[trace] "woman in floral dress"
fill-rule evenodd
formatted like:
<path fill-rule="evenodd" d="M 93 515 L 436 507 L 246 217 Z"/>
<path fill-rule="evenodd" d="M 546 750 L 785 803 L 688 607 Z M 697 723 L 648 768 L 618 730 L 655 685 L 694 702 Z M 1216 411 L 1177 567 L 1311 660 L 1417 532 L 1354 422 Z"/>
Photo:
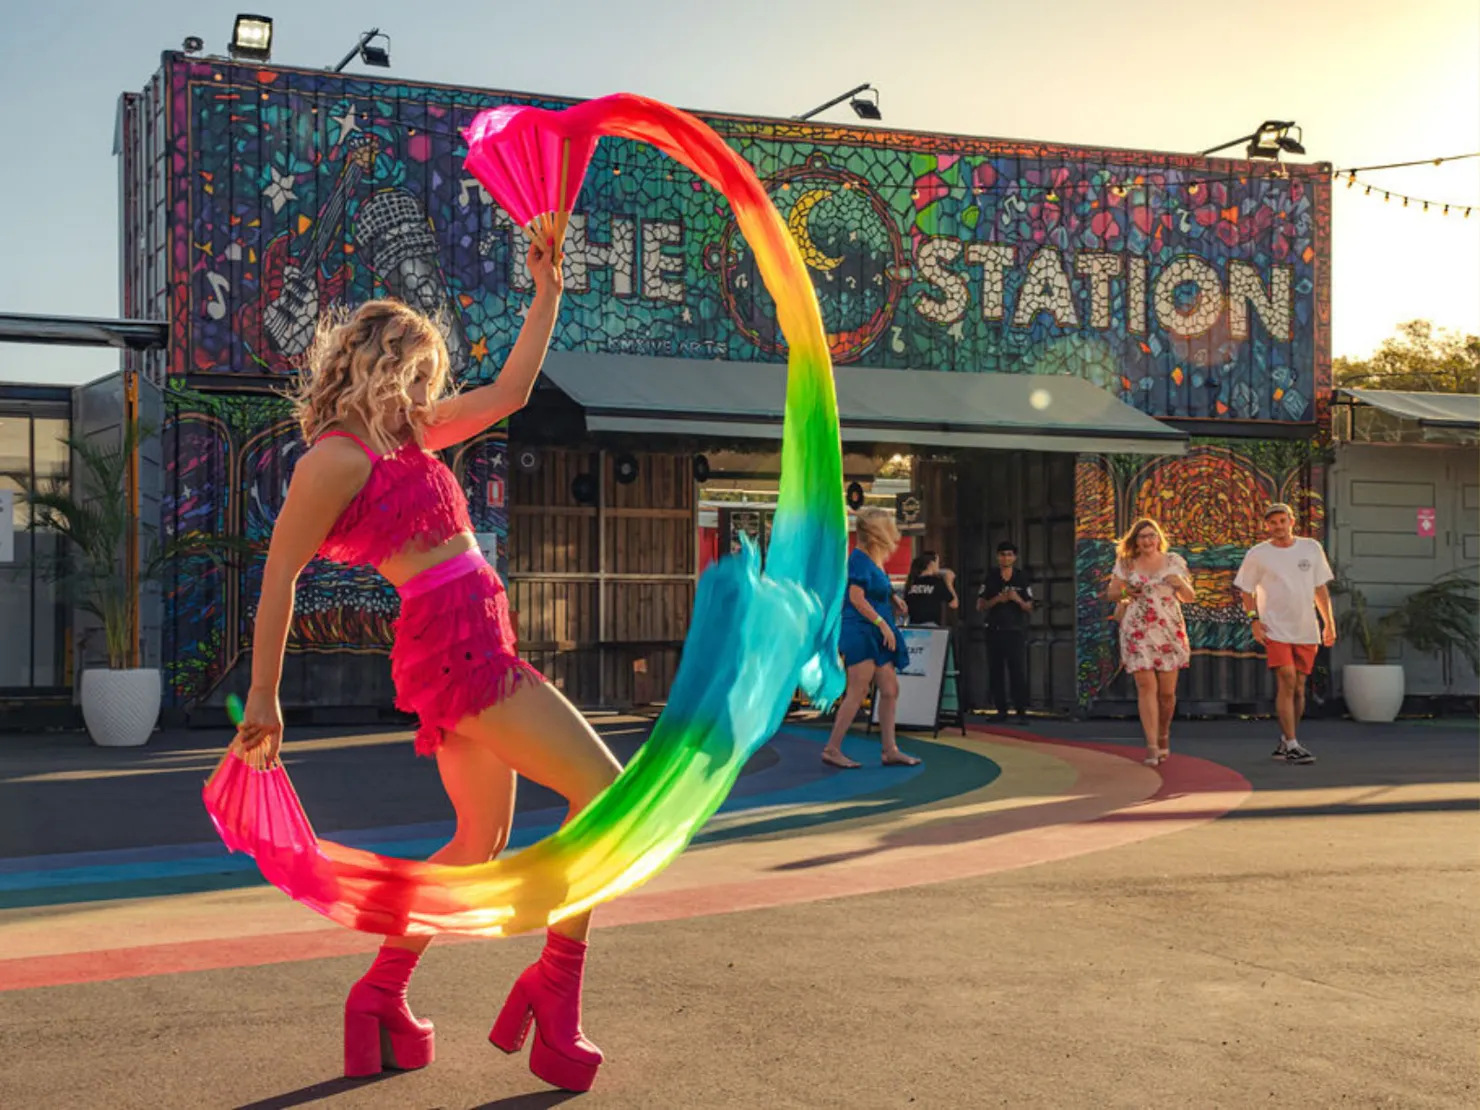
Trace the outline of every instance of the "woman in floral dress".
<path fill-rule="evenodd" d="M 1139 711 L 1147 746 L 1146 765 L 1155 766 L 1169 758 L 1169 732 L 1175 708 L 1177 673 L 1190 664 L 1190 650 L 1181 605 L 1195 599 L 1187 565 L 1181 557 L 1168 551 L 1166 537 L 1158 524 L 1147 517 L 1136 521 L 1118 543 L 1118 559 L 1106 593 L 1111 601 L 1128 602 L 1120 621 L 1120 645 L 1123 667 L 1136 681 Z"/>

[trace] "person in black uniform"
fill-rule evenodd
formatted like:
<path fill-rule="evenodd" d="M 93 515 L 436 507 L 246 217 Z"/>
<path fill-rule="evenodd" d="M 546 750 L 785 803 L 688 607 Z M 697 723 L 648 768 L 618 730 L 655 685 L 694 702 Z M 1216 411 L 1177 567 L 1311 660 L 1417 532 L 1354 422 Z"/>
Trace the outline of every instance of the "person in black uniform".
<path fill-rule="evenodd" d="M 942 626 L 944 609 L 958 609 L 959 602 L 954 588 L 955 576 L 953 571 L 940 568 L 937 553 L 927 551 L 914 558 L 906 580 L 904 593 L 911 626 Z"/>
<path fill-rule="evenodd" d="M 1034 602 L 1031 582 L 1026 572 L 1016 566 L 1018 549 L 1009 540 L 998 544 L 997 555 L 998 567 L 990 571 L 979 593 L 976 605 L 978 611 L 985 614 L 987 633 L 987 662 L 990 688 L 999 719 L 1006 718 L 1010 691 L 1012 705 L 1019 717 L 1025 717 L 1027 708 L 1026 655 L 1026 630 Z"/>

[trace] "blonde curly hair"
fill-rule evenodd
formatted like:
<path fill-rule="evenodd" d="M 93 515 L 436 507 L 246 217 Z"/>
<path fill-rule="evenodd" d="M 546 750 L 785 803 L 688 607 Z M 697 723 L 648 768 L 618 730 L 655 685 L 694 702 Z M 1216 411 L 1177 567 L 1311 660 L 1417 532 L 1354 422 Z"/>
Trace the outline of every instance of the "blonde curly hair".
<path fill-rule="evenodd" d="M 399 301 L 382 299 L 363 303 L 352 311 L 337 309 L 322 316 L 304 368 L 289 395 L 305 441 L 311 445 L 332 425 L 353 417 L 366 426 L 371 447 L 383 455 L 395 449 L 408 426 L 413 440 L 422 444 L 425 427 L 431 419 L 438 399 L 451 391 L 449 355 L 443 333 L 437 322 Z M 423 372 L 427 381 L 427 404 L 414 404 L 408 390 Z"/>
<path fill-rule="evenodd" d="M 858 546 L 868 549 L 883 550 L 890 555 L 898 547 L 901 537 L 893 514 L 881 508 L 866 508 L 856 513 L 856 533 Z"/>

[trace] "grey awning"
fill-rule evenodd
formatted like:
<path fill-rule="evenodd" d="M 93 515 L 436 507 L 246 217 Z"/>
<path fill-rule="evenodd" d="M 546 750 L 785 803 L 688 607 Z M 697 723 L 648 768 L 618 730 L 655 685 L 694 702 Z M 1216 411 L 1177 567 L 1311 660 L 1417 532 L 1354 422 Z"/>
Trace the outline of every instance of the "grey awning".
<path fill-rule="evenodd" d="M 843 442 L 974 448 L 1176 455 L 1185 453 L 1188 435 L 1136 410 L 1090 383 L 1073 376 L 925 371 L 843 367 L 835 370 Z M 550 381 L 584 409 L 587 430 L 777 441 L 780 436 L 786 373 L 784 365 L 550 351 L 543 371 Z"/>
<path fill-rule="evenodd" d="M 1412 421 L 1422 426 L 1480 430 L 1480 394 L 1459 394 L 1393 391 L 1352 388 L 1343 388 L 1335 391 L 1361 404 L 1371 406 L 1401 419 Z"/>
<path fill-rule="evenodd" d="M 10 314 L 0 314 L 0 341 L 53 345 L 104 347 L 137 351 L 162 350 L 168 345 L 169 332 L 167 323 L 141 320 L 121 320 Z"/>

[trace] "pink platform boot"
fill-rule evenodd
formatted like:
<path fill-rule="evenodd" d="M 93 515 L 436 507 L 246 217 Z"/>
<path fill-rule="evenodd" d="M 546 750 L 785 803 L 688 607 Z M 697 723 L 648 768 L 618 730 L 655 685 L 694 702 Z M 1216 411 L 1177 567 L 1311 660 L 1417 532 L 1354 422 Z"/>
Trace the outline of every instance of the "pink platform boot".
<path fill-rule="evenodd" d="M 432 1022 L 416 1019 L 406 1002 L 409 980 L 419 960 L 419 953 L 387 946 L 380 949 L 371 968 L 351 989 L 345 1005 L 344 1045 L 345 1077 L 376 1075 L 384 1068 L 410 1070 L 427 1066 L 434 1060 L 434 1032 Z"/>
<path fill-rule="evenodd" d="M 544 1082 L 569 1091 L 581 1092 L 590 1090 L 603 1059 L 602 1052 L 583 1035 L 581 1028 L 581 988 L 587 945 L 550 931 L 540 960 L 525 970 L 516 982 L 488 1037 L 492 1044 L 509 1054 L 520 1051 L 533 1021 L 536 1037 L 530 1053 L 530 1071 Z"/>

